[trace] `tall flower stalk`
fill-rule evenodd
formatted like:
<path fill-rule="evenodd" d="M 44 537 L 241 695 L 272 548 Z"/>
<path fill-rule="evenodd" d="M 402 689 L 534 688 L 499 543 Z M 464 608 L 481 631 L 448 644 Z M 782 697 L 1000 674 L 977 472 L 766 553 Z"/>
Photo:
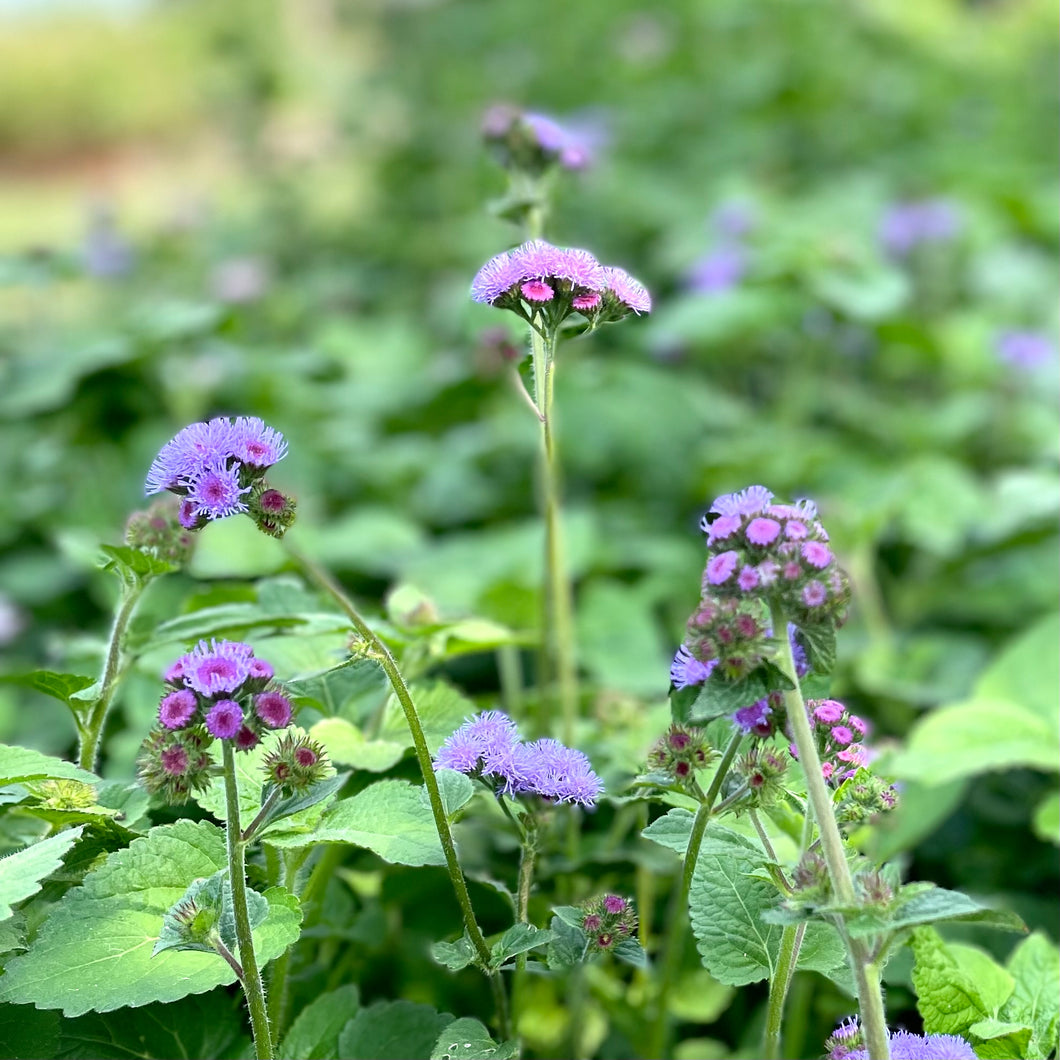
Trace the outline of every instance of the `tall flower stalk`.
<path fill-rule="evenodd" d="M 620 268 L 602 266 L 587 250 L 556 247 L 536 237 L 514 249 L 494 256 L 480 269 L 471 286 L 472 299 L 514 312 L 529 326 L 533 394 L 527 391 L 516 366 L 512 367 L 513 379 L 540 425 L 541 501 L 545 532 L 542 690 L 554 677 L 564 739 L 570 743 L 579 706 L 572 595 L 562 538 L 560 464 L 556 433 L 554 387 L 560 328 L 581 325 L 591 330 L 602 324 L 650 310 L 651 300 L 645 288 Z M 540 207 L 526 211 L 531 234 L 539 233 L 542 215 Z M 549 728 L 549 697 L 543 693 L 542 728 Z"/>

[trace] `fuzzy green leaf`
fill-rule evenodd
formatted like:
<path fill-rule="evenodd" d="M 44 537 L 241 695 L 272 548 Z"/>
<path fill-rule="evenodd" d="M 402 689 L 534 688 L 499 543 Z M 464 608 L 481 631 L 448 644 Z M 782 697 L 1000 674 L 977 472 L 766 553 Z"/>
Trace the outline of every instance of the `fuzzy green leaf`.
<path fill-rule="evenodd" d="M 450 1014 L 439 1013 L 430 1006 L 404 1001 L 376 1002 L 367 1008 L 362 1008 L 346 1026 L 339 1036 L 339 1055 L 345 1060 L 428 1060 L 439 1037 L 454 1020 Z"/>
<path fill-rule="evenodd" d="M 552 971 L 562 971 L 567 970 L 582 962 L 586 954 L 587 939 L 580 927 L 576 926 L 557 914 L 553 916 L 550 927 L 551 935 L 547 951 L 547 964 Z"/>
<path fill-rule="evenodd" d="M 463 1018 L 454 1021 L 442 1031 L 430 1055 L 430 1060 L 514 1060 L 518 1055 L 518 1043 L 514 1042 L 499 1043 L 494 1042 L 485 1026 L 477 1020 L 469 1018 Z"/>
<path fill-rule="evenodd" d="M 64 855 L 81 836 L 83 825 L 67 831 L 59 833 L 0 859 L 0 921 L 12 915 L 12 906 L 38 892 L 44 878 L 60 867 Z"/>
<path fill-rule="evenodd" d="M 313 832 L 298 834 L 280 833 L 269 837 L 270 844 L 283 847 L 298 847 L 320 842 L 343 842 L 370 849 L 386 861 L 413 866 L 444 864 L 444 858 L 431 812 L 421 799 L 418 787 L 405 781 L 389 779 L 375 782 L 354 796 L 336 803 L 325 812 Z"/>
<path fill-rule="evenodd" d="M 506 930 L 499 940 L 492 945 L 490 965 L 493 969 L 499 968 L 516 955 L 527 952 L 548 942 L 552 933 L 530 924 L 519 923 Z"/>
<path fill-rule="evenodd" d="M 732 713 L 757 701 L 775 690 L 788 690 L 795 686 L 773 663 L 765 662 L 739 681 L 728 680 L 716 669 L 702 685 L 698 696 L 689 710 L 689 721 L 695 725 L 723 715 Z"/>
<path fill-rule="evenodd" d="M 94 678 L 82 675 L 43 670 L 21 673 L 0 675 L 0 683 L 19 685 L 49 696 L 62 702 L 77 716 L 84 714 L 88 706 L 98 695 L 98 681 Z M 29 754 L 39 755 L 39 752 L 32 752 L 27 749 L 14 748 L 11 750 L 21 750 Z M 4 769 L 3 760 L 0 758 L 0 770 Z M 49 774 L 47 775 L 66 776 L 69 774 Z M 85 779 L 82 775 L 73 779 Z"/>
<path fill-rule="evenodd" d="M 178 565 L 174 564 L 133 547 L 102 545 L 101 550 L 105 558 L 100 564 L 101 569 L 115 572 L 124 583 L 129 585 L 142 584 L 154 578 L 179 569 Z"/>
<path fill-rule="evenodd" d="M 99 779 L 95 775 L 67 762 L 28 748 L 0 744 L 0 787 L 30 781 L 53 779 L 70 779 L 92 784 L 99 784 Z"/>
<path fill-rule="evenodd" d="M 473 781 L 464 774 L 452 769 L 440 769 L 435 773 L 443 806 L 448 817 L 452 818 L 472 797 L 475 789 Z M 429 799 L 424 786 L 421 790 L 421 797 L 429 808 Z"/>
<path fill-rule="evenodd" d="M 919 883 L 902 889 L 894 908 L 884 913 L 870 909 L 847 916 L 847 928 L 853 937 L 876 933 L 884 928 L 899 929 L 943 921 L 954 920 L 978 923 L 1007 930 L 1025 932 L 1026 927 L 1019 915 L 1006 911 L 992 910 L 981 905 L 966 895 L 927 884 Z M 912 892 L 905 901 L 903 892 Z"/>
<path fill-rule="evenodd" d="M 471 964 L 475 958 L 475 951 L 468 937 L 466 933 L 453 942 L 443 941 L 438 941 L 431 946 L 431 956 L 439 963 L 453 971 L 459 971 Z"/>
<path fill-rule="evenodd" d="M 411 690 L 429 750 L 433 755 L 443 741 L 469 717 L 479 713 L 476 705 L 455 688 L 441 681 L 412 686 Z M 412 746 L 412 740 L 403 711 L 396 697 L 391 696 L 387 703 L 382 724 L 378 735 L 379 739 L 399 744 L 404 747 Z"/>
<path fill-rule="evenodd" d="M 1016 946 L 1006 966 L 1015 983 L 1012 995 L 1003 1006 L 999 1015 L 1002 1020 L 1020 1023 L 1033 1028 L 1027 1056 L 1047 1057 L 1051 1055 L 1058 1045 L 1058 1028 L 1060 1021 L 1060 949 L 1043 934 L 1037 932 Z"/>
<path fill-rule="evenodd" d="M 345 718 L 337 717 L 327 717 L 313 725 L 310 731 L 311 737 L 320 741 L 324 746 L 333 762 L 365 771 L 379 773 L 387 771 L 404 757 L 408 744 L 386 740 L 368 740 L 362 731 Z"/>
<path fill-rule="evenodd" d="M 181 821 L 156 828 L 112 855 L 53 907 L 30 951 L 11 960 L 0 983 L 0 1001 L 31 1002 L 42 1008 L 62 1008 L 68 1016 L 176 999 L 234 981 L 234 972 L 225 962 L 210 953 L 166 952 L 153 959 L 150 951 L 161 930 L 164 914 L 184 893 L 194 879 L 214 874 L 227 865 L 223 833 L 209 822 Z M 263 965 L 279 955 L 298 938 L 301 916 L 298 900 L 280 887 L 265 892 L 270 914 L 254 934 L 259 962 Z"/>
<path fill-rule="evenodd" d="M 911 943 L 915 962 L 912 974 L 913 985 L 918 997 L 917 1007 L 923 1019 L 925 1032 L 929 1034 L 961 1034 L 973 1024 L 993 1016 L 983 998 L 977 982 L 961 969 L 957 958 L 933 928 L 921 927 L 914 930 Z"/>
<path fill-rule="evenodd" d="M 278 1060 L 304 1060 L 307 1056 L 316 1060 L 335 1060 L 338 1056 L 338 1040 L 343 1029 L 358 1011 L 360 1004 L 358 987 L 351 983 L 317 997 L 301 1011 L 290 1027 L 278 1050 Z"/>
<path fill-rule="evenodd" d="M 222 943 L 232 953 L 237 952 L 237 942 L 235 916 L 227 869 L 223 869 L 209 877 L 196 879 L 189 886 L 182 897 L 165 913 L 159 937 L 152 951 L 153 956 L 169 949 L 206 952 L 216 952 L 216 948 L 208 941 L 208 935 L 214 927 Z M 246 893 L 249 921 L 252 929 L 262 923 L 268 915 L 269 909 L 266 899 L 258 892 L 248 889 Z M 179 909 L 186 908 L 192 903 L 198 912 L 190 930 L 176 915 Z"/>

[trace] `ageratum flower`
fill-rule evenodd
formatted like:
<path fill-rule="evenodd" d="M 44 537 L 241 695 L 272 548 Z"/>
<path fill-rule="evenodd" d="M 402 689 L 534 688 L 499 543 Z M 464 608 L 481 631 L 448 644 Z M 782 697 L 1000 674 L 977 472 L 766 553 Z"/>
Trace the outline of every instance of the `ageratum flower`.
<path fill-rule="evenodd" d="M 293 709 L 289 698 L 270 684 L 275 671 L 269 663 L 255 657 L 250 644 L 216 639 L 202 642 L 168 667 L 164 675 L 166 689 L 158 708 L 158 724 L 142 745 L 138 762 L 141 779 L 150 792 L 162 792 L 170 802 L 183 801 L 191 792 L 208 785 L 211 760 L 205 752 L 214 738 L 230 742 L 239 751 L 247 751 L 257 746 L 265 732 L 285 728 L 292 720 Z"/>
<path fill-rule="evenodd" d="M 268 488 L 262 478 L 267 469 L 287 455 L 287 444 L 282 435 L 256 417 L 239 417 L 234 420 L 221 417 L 185 427 L 163 447 L 151 465 L 145 487 L 148 494 L 169 491 L 181 498 L 178 515 L 181 525 L 187 529 L 199 529 L 210 521 L 248 512 L 262 530 L 280 537 L 294 519 L 294 503 L 277 491 Z M 279 502 L 266 504 L 265 500 L 274 493 Z"/>
<path fill-rule="evenodd" d="M 879 239 L 887 253 L 893 257 L 906 257 L 919 246 L 946 242 L 954 238 L 960 231 L 961 218 L 953 202 L 942 198 L 927 199 L 894 203 L 884 214 L 879 227 Z"/>
<path fill-rule="evenodd" d="M 621 319 L 630 313 L 649 312 L 652 298 L 644 286 L 619 267 L 603 267 L 591 253 L 583 249 L 557 247 L 542 240 L 532 240 L 512 250 L 496 255 L 485 263 L 476 275 L 471 286 L 471 297 L 475 301 L 511 310 L 528 321 L 538 317 L 553 330 L 572 312 L 578 312 L 594 325 Z"/>
<path fill-rule="evenodd" d="M 1030 331 L 1007 331 L 998 336 L 996 342 L 997 357 L 1004 363 L 1024 371 L 1032 371 L 1056 358 L 1056 348 L 1053 342 L 1046 334 Z"/>
<path fill-rule="evenodd" d="M 549 738 L 528 744 L 521 742 L 516 724 L 503 712 L 487 711 L 468 720 L 445 740 L 434 758 L 435 769 L 447 768 L 490 781 L 498 790 L 510 795 L 537 795 L 552 802 L 575 802 L 588 806 L 594 805 L 604 787 L 584 754 Z"/>
<path fill-rule="evenodd" d="M 585 124 L 561 123 L 544 114 L 523 111 L 509 105 L 501 104 L 489 108 L 483 118 L 482 134 L 504 168 L 524 171 L 536 176 L 556 166 L 572 171 L 584 169 L 591 164 L 602 137 L 599 128 Z"/>
<path fill-rule="evenodd" d="M 903 1031 L 889 1033 L 890 1053 L 892 1060 L 975 1060 L 976 1055 L 970 1044 L 960 1036 L 941 1034 L 919 1035 Z M 864 1035 L 856 1017 L 851 1017 L 839 1025 L 825 1044 L 829 1052 L 826 1060 L 868 1060 L 869 1054 L 864 1045 Z"/>

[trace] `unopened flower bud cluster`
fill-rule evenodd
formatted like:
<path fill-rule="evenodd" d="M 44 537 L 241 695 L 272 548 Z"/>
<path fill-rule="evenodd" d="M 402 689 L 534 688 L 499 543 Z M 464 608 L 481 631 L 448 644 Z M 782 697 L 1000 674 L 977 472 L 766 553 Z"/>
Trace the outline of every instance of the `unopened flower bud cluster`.
<path fill-rule="evenodd" d="M 158 559 L 164 560 L 177 566 L 183 566 L 190 560 L 195 541 L 192 532 L 181 524 L 179 517 L 180 502 L 171 497 L 153 502 L 147 509 L 134 512 L 127 521 L 124 534 L 124 540 L 126 544 Z"/>
<path fill-rule="evenodd" d="M 588 939 L 588 953 L 611 951 L 619 943 L 635 935 L 639 923 L 632 901 L 619 895 L 606 894 L 591 900 L 583 906 L 582 928 Z"/>
<path fill-rule="evenodd" d="M 735 773 L 748 785 L 748 792 L 744 806 L 751 808 L 767 807 L 775 804 L 784 791 L 783 783 L 789 760 L 785 752 L 756 747 L 737 761 Z"/>
<path fill-rule="evenodd" d="M 673 725 L 665 735 L 657 741 L 649 753 L 648 762 L 650 768 L 665 773 L 678 783 L 690 785 L 694 779 L 696 770 L 705 768 L 715 756 L 715 752 L 706 741 L 703 729 Z"/>

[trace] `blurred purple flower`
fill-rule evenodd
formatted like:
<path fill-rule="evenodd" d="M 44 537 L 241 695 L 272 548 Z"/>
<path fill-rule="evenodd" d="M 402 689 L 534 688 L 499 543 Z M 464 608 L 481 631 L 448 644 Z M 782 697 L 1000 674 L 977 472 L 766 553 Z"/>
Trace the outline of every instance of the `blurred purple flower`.
<path fill-rule="evenodd" d="M 748 203 L 737 200 L 730 200 L 718 206 L 711 215 L 710 226 L 724 238 L 734 240 L 739 240 L 754 228 L 756 219 L 754 211 Z"/>
<path fill-rule="evenodd" d="M 688 288 L 695 292 L 705 294 L 718 294 L 733 288 L 742 280 L 746 267 L 746 255 L 740 247 L 733 245 L 727 245 L 718 247 L 696 261 L 688 271 L 686 279 Z"/>
<path fill-rule="evenodd" d="M 87 229 L 82 249 L 82 258 L 86 272 L 95 277 L 105 279 L 121 277 L 132 269 L 134 257 L 131 245 L 125 240 L 116 227 L 113 207 L 104 201 L 90 204 Z"/>
<path fill-rule="evenodd" d="M 1056 347 L 1050 338 L 1042 333 L 1030 331 L 1006 331 L 998 336 L 996 342 L 996 352 L 1000 360 L 1016 368 L 1026 371 L 1031 371 L 1055 359 L 1057 352 Z"/>
<path fill-rule="evenodd" d="M 885 250 L 893 257 L 904 257 L 920 244 L 945 242 L 955 237 L 961 229 L 961 217 L 955 205 L 949 200 L 942 198 L 928 199 L 893 203 L 885 213 L 879 225 L 879 238 Z"/>

